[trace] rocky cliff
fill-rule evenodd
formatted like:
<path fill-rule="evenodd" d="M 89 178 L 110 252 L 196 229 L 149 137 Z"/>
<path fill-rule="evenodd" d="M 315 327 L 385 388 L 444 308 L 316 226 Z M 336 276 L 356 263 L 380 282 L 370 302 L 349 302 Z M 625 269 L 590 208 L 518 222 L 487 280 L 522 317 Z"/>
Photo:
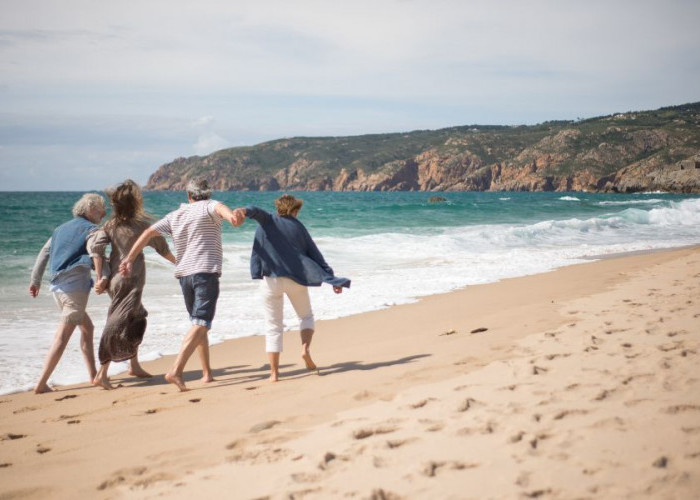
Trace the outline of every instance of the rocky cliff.
<path fill-rule="evenodd" d="M 226 149 L 204 157 L 179 158 L 158 168 L 145 186 L 152 190 L 183 190 L 190 177 L 205 176 L 217 190 L 299 190 L 378 191 L 416 190 L 431 191 L 610 191 L 629 192 L 662 190 L 671 192 L 700 193 L 700 102 L 652 111 L 618 114 L 575 122 L 567 121 L 548 122 L 533 126 L 468 126 L 430 131 L 362 136 L 282 139 L 248 147 Z"/>

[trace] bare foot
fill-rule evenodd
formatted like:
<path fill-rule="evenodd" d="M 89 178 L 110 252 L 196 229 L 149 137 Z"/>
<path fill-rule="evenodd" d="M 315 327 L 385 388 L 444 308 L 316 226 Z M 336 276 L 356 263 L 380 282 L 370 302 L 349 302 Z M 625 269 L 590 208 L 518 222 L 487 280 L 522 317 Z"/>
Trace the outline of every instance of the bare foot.
<path fill-rule="evenodd" d="M 207 384 L 205 383 L 210 383 L 215 381 L 216 379 L 210 374 L 203 374 L 203 377 L 201 378 L 201 382 Z"/>
<path fill-rule="evenodd" d="M 105 389 L 106 390 L 111 390 L 115 388 L 110 384 L 110 383 L 108 378 L 105 378 L 95 377 L 92 382 L 92 385 L 101 387 Z"/>
<path fill-rule="evenodd" d="M 34 390 L 35 394 L 38 394 L 50 392 L 55 392 L 52 388 L 45 384 L 44 384 L 40 386 L 36 386 Z"/>
<path fill-rule="evenodd" d="M 279 373 L 277 372 L 272 372 L 269 378 L 269 382 L 272 383 L 277 382 L 279 379 Z"/>
<path fill-rule="evenodd" d="M 302 359 L 304 360 L 307 370 L 314 371 L 312 370 L 317 370 L 317 366 L 316 365 L 312 359 L 309 352 L 308 351 L 302 353 Z"/>
<path fill-rule="evenodd" d="M 134 376 L 140 378 L 150 378 L 154 376 L 140 367 L 140 366 L 137 368 L 132 368 L 128 371 L 129 375 Z"/>
<path fill-rule="evenodd" d="M 169 372 L 164 375 L 165 380 L 177 386 L 180 391 L 184 392 L 189 390 L 185 385 L 181 377 L 174 375 Z"/>

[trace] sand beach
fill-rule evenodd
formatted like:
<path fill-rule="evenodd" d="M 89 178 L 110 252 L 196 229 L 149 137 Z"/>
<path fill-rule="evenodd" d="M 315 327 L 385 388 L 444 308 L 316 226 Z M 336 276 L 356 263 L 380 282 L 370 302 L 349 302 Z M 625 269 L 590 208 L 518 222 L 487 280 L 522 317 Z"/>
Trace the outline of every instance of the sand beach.
<path fill-rule="evenodd" d="M 105 391 L 86 384 L 60 387 L 48 394 L 17 393 L 0 397 L 0 499 L 149 498 L 376 498 L 558 498 L 696 498 L 700 483 L 700 247 L 621 256 L 427 297 L 415 303 L 318 323 L 312 351 L 321 373 L 307 372 L 299 356 L 298 332 L 286 332 L 280 383 L 268 384 L 262 336 L 224 342 L 211 348 L 216 382 L 201 385 L 198 359 L 193 355 L 184 377 L 191 390 L 182 394 L 161 377 L 173 360 L 167 357 L 144 365 L 157 376 L 147 380 L 121 375 L 112 378 L 117 390 Z"/>

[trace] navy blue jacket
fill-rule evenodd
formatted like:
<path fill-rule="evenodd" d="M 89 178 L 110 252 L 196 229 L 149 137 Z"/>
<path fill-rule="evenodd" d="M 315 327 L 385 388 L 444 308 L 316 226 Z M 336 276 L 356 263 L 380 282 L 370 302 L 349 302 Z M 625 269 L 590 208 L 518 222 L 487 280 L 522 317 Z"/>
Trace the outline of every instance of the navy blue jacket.
<path fill-rule="evenodd" d="M 261 279 L 265 276 L 276 277 L 287 277 L 304 286 L 319 286 L 324 282 L 335 286 L 350 287 L 350 279 L 335 276 L 332 269 L 325 261 L 322 255 L 305 227 L 296 217 L 271 214 L 255 206 L 247 206 L 246 211 L 246 216 L 257 221 L 259 225 L 256 231 L 250 262 L 251 278 L 256 279 Z"/>

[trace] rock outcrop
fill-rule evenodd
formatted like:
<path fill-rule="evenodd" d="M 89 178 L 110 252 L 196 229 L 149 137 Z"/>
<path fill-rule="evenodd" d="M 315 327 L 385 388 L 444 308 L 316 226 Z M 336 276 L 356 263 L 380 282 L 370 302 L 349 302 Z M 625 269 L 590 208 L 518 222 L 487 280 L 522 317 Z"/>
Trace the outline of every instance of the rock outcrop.
<path fill-rule="evenodd" d="M 155 190 L 182 190 L 190 178 L 204 175 L 217 190 L 265 190 L 399 191 L 404 190 L 439 191 L 598 191 L 615 192 L 662 191 L 692 193 L 700 192 L 700 103 L 652 111 L 609 116 L 577 122 L 551 122 L 529 127 L 473 126 L 411 133 L 331 138 L 300 138 L 279 140 L 250 147 L 222 150 L 205 157 L 179 158 L 159 168 L 149 180 L 145 188 Z"/>

